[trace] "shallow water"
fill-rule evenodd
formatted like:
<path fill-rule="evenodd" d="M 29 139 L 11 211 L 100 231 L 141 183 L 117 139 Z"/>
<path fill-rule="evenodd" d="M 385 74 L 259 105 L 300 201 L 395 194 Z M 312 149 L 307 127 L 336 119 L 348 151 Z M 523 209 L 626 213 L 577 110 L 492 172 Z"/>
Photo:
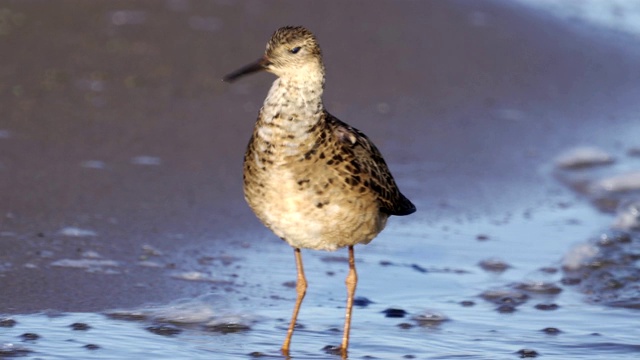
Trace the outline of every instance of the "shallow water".
<path fill-rule="evenodd" d="M 164 2 L 0 2 L 0 49 L 10 65 L 0 73 L 0 106 L 10 114 L 0 121 L 0 357 L 56 358 L 277 358 L 295 298 L 293 251 L 261 226 L 241 200 L 241 158 L 254 119 L 271 79 L 261 75 L 231 86 L 218 82 L 223 74 L 259 56 L 271 31 L 286 23 L 305 23 L 319 36 L 329 71 L 325 103 L 336 115 L 365 131 L 380 147 L 404 193 L 419 207 L 413 216 L 390 219 L 388 227 L 371 245 L 355 247 L 359 280 L 357 293 L 364 305 L 355 308 L 349 358 L 408 359 L 496 359 L 532 356 L 554 359 L 633 359 L 640 353 L 637 301 L 637 229 L 615 224 L 633 224 L 634 213 L 623 206 L 638 199 L 638 190 L 611 190 L 621 175 L 637 172 L 640 129 L 637 85 L 628 80 L 639 76 L 635 39 L 584 21 L 577 22 L 509 2 L 348 2 L 339 13 L 322 3 L 218 1 L 203 3 L 171 0 Z M 302 251 L 309 287 L 292 344 L 292 359 L 337 358 L 323 350 L 340 342 L 345 300 L 346 250 L 333 253 Z M 614 160 L 564 169 L 556 159 L 580 146 L 596 147 Z"/>

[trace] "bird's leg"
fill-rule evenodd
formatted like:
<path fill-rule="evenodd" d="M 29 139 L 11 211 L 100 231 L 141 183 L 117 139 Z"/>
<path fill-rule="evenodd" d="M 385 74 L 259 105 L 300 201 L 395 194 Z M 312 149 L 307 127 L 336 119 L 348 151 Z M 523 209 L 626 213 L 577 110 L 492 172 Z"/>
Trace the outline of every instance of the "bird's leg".
<path fill-rule="evenodd" d="M 281 349 L 282 353 L 286 356 L 289 356 L 289 351 L 291 339 L 296 323 L 300 307 L 304 297 L 306 293 L 307 286 L 307 282 L 305 277 L 304 272 L 300 250 L 299 248 L 295 248 L 294 251 L 296 261 L 297 273 L 297 283 L 296 285 L 297 297 L 292 316 L 285 340 Z"/>
<path fill-rule="evenodd" d="M 355 267 L 354 251 L 353 246 L 349 246 L 348 250 L 349 252 L 349 272 L 345 281 L 347 289 L 347 299 L 346 312 L 343 336 L 341 348 L 342 357 L 345 358 L 347 357 L 347 352 L 349 340 L 349 336 L 353 303 L 357 282 L 357 275 Z"/>

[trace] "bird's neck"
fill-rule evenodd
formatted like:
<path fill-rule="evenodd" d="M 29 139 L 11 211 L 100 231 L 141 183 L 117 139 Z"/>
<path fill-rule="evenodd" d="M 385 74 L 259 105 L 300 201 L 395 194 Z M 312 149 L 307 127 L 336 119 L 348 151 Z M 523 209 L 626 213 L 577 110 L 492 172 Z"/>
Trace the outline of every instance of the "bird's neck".
<path fill-rule="evenodd" d="M 277 79 L 272 86 L 261 110 L 261 115 L 258 123 L 259 135 L 263 140 L 270 141 L 280 138 L 287 138 L 291 141 L 304 141 L 310 130 L 322 119 L 323 109 L 322 97 L 324 80 L 323 76 L 316 78 L 307 75 L 306 77 L 282 77 Z"/>

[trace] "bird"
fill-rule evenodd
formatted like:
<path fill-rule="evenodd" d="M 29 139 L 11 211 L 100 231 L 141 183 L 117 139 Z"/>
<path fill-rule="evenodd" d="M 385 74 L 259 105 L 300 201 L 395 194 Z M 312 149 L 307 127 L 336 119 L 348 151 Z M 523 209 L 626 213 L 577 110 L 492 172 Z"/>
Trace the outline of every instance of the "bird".
<path fill-rule="evenodd" d="M 349 269 L 345 282 L 347 290 L 346 312 L 342 340 L 339 350 L 343 358 L 347 357 L 353 304 L 357 280 L 353 245 L 368 243 L 382 231 L 391 215 L 402 216 L 414 213 L 417 207 L 401 193 L 381 153 L 364 133 L 341 121 L 326 110 L 322 98 L 325 81 L 325 69 L 320 48 L 315 35 L 303 26 L 285 26 L 276 30 L 268 41 L 264 55 L 257 60 L 225 76 L 222 81 L 232 82 L 243 76 L 260 71 L 271 72 L 276 77 L 260 110 L 244 156 L 243 175 L 243 186 L 245 201 L 264 225 L 293 248 L 297 271 L 296 290 L 297 295 L 292 316 L 281 351 L 288 357 L 292 337 L 301 305 L 306 293 L 307 285 L 300 249 L 326 250 L 331 251 L 347 247 Z"/>

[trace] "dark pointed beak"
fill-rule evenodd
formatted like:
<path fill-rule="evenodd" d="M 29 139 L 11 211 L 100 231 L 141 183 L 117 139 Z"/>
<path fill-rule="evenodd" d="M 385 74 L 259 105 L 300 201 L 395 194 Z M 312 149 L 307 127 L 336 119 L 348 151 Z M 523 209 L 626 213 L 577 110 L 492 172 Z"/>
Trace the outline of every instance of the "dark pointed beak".
<path fill-rule="evenodd" d="M 262 57 L 256 61 L 245 66 L 227 75 L 223 79 L 223 81 L 231 83 L 241 77 L 252 73 L 260 71 L 264 71 L 270 64 L 266 57 Z"/>

